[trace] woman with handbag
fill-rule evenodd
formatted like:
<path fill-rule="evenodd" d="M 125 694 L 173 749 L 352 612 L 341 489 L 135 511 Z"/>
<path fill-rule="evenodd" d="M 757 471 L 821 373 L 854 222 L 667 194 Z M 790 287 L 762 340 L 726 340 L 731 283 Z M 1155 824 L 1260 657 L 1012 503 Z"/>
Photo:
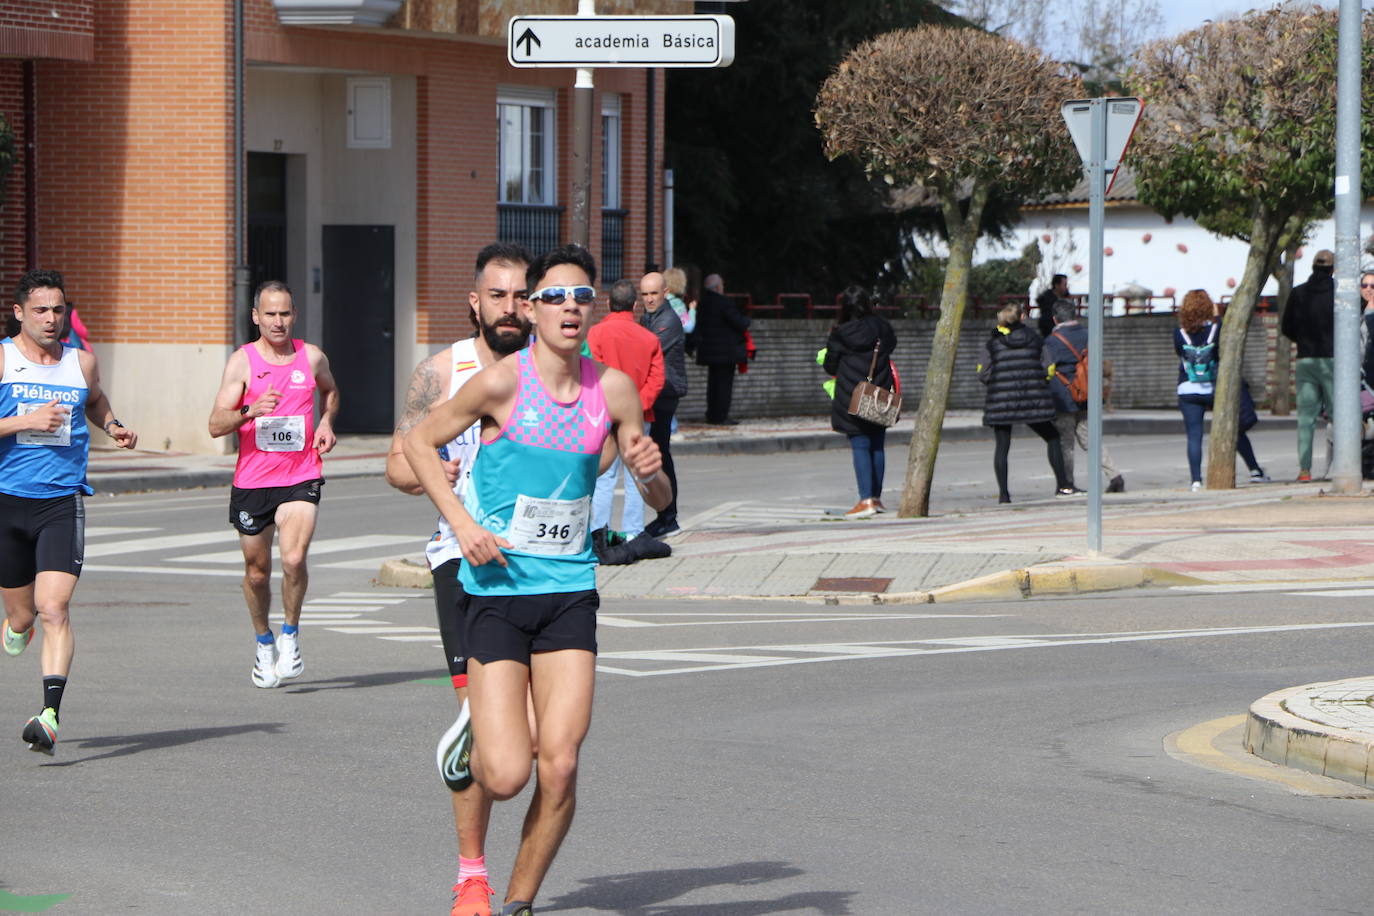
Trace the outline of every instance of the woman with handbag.
<path fill-rule="evenodd" d="M 1059 433 L 1054 423 L 1055 408 L 1045 369 L 1041 362 L 1042 340 L 1037 332 L 1022 323 L 1021 305 L 1009 304 L 998 312 L 998 322 L 985 345 L 984 359 L 978 368 L 978 377 L 987 387 L 983 425 L 991 427 L 995 434 L 994 467 L 999 493 L 998 503 L 1010 503 L 1008 484 L 1008 458 L 1013 424 L 1025 423 L 1046 443 L 1048 460 L 1055 477 L 1057 496 L 1069 496 L 1083 492 L 1074 487 L 1066 472 Z"/>
<path fill-rule="evenodd" d="M 859 498 L 854 507 L 844 514 L 847 519 L 865 518 L 886 511 L 880 499 L 885 467 L 884 447 L 886 427 L 849 412 L 856 390 L 865 380 L 890 391 L 895 387 L 890 358 L 897 344 L 895 332 L 887 320 L 873 313 L 869 291 L 852 284 L 837 298 L 840 310 L 838 323 L 829 333 L 823 364 L 824 372 L 835 377 L 831 414 L 832 429 L 847 436 L 850 445 Z"/>
<path fill-rule="evenodd" d="M 1184 419 L 1187 439 L 1187 452 L 1192 492 L 1202 490 L 1202 442 L 1205 413 L 1213 407 L 1219 355 L 1220 311 L 1205 290 L 1195 289 L 1186 293 L 1179 310 L 1179 328 L 1174 330 L 1174 347 L 1179 360 L 1177 395 L 1178 405 Z M 1259 464 L 1246 431 L 1259 421 L 1247 383 L 1242 378 L 1238 419 L 1237 451 L 1249 470 L 1251 483 L 1269 482 L 1270 478 Z"/>

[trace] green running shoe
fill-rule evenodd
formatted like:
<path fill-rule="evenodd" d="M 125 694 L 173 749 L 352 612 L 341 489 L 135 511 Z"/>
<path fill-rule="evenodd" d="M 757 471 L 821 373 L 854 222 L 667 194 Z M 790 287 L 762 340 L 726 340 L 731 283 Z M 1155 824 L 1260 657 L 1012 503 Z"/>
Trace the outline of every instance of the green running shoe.
<path fill-rule="evenodd" d="M 458 792 L 465 790 L 473 781 L 470 764 L 472 737 L 470 713 L 468 702 L 464 701 L 458 717 L 442 737 L 436 749 L 436 761 L 443 780 L 451 791 Z"/>
<path fill-rule="evenodd" d="M 57 712 L 51 707 L 46 707 L 40 714 L 31 718 L 26 725 L 23 732 L 23 740 L 28 742 L 31 750 L 52 756 L 58 730 Z"/>
<path fill-rule="evenodd" d="M 32 638 L 35 628 L 32 624 L 29 629 L 23 633 L 16 634 L 10 627 L 6 619 L 3 625 L 3 646 L 6 653 L 11 656 L 17 656 L 22 654 Z"/>

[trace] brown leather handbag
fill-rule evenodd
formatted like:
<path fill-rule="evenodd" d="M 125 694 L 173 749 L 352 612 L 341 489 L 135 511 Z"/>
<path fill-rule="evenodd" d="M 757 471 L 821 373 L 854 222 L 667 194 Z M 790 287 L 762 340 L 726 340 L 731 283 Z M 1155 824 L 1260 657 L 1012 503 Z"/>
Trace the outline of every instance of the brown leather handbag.
<path fill-rule="evenodd" d="M 890 390 L 873 383 L 880 346 L 880 341 L 875 343 L 867 379 L 856 384 L 848 409 L 849 413 L 862 419 L 884 427 L 891 427 L 898 422 L 903 398 L 894 390 Z"/>

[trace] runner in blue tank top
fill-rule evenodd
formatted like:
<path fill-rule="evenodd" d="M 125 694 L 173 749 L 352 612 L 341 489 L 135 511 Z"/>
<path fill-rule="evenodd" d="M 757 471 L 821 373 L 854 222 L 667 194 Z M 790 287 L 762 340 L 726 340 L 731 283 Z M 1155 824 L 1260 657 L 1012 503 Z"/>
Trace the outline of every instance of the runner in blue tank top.
<path fill-rule="evenodd" d="M 63 346 L 60 340 L 67 319 L 63 277 L 58 271 L 36 270 L 26 273 L 16 288 L 13 311 L 21 329 L 0 346 L 0 586 L 6 613 L 2 634 L 3 650 L 12 657 L 22 653 L 33 636 L 36 618 L 42 618 L 41 664 L 43 679 L 43 707 L 25 725 L 22 738 L 36 751 L 52 754 L 58 730 L 60 706 L 75 650 L 68 610 L 84 559 L 84 496 L 93 492 L 86 480 L 91 422 L 100 427 L 119 447 L 134 448 L 138 437 L 118 420 L 100 386 L 96 357 L 88 351 Z"/>
<path fill-rule="evenodd" d="M 604 442 L 611 435 L 651 507 L 662 509 L 672 496 L 656 444 L 644 432 L 639 395 L 628 375 L 581 357 L 595 299 L 595 263 L 583 247 L 566 246 L 537 257 L 526 273 L 530 299 L 522 304 L 535 327 L 535 343 L 481 371 L 404 437 L 404 453 L 421 485 L 456 533 L 464 558 L 461 579 L 467 598 L 468 689 L 474 736 L 473 775 L 495 799 L 509 799 L 528 782 L 532 759 L 525 693 L 532 695 L 538 735 L 537 784 L 501 912 L 526 916 L 573 816 L 578 753 L 590 722 L 596 647 L 595 557 L 590 545 L 589 508 Z M 436 449 L 475 422 L 482 422 L 482 444 L 461 503 L 446 476 Z"/>

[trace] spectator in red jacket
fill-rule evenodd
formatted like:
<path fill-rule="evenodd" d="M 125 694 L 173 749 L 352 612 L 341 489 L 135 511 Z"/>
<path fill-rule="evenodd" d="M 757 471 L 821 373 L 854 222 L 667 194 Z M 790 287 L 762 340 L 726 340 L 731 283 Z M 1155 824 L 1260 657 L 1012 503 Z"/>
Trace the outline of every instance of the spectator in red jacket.
<path fill-rule="evenodd" d="M 637 323 L 633 312 L 638 296 L 638 289 L 632 280 L 619 280 L 611 288 L 609 314 L 588 332 L 588 344 L 594 359 L 628 374 L 638 390 L 646 421 L 653 420 L 652 406 L 664 385 L 664 362 L 658 336 Z M 598 479 L 593 499 L 591 527 L 593 531 L 610 526 L 615 486 L 624 466 L 618 457 Z M 644 503 L 641 495 L 625 468 L 624 496 L 621 525 L 627 539 L 632 539 L 644 531 Z"/>

